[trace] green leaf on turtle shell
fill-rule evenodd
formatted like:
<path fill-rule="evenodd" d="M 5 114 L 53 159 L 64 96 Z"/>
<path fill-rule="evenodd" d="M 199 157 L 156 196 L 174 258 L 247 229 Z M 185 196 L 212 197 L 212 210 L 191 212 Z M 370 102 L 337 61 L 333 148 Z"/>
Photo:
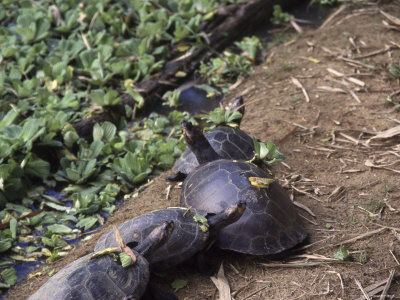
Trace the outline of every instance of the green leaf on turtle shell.
<path fill-rule="evenodd" d="M 121 263 L 122 267 L 125 268 L 126 268 L 132 265 L 133 263 L 132 257 L 127 253 L 123 252 L 122 251 L 119 255 L 119 256 Z"/>
<path fill-rule="evenodd" d="M 187 286 L 188 281 L 186 280 L 181 279 L 177 279 L 173 281 L 171 285 L 172 287 L 173 289 L 174 287 L 174 292 L 176 292 L 183 288 Z"/>
<path fill-rule="evenodd" d="M 193 217 L 196 222 L 200 224 L 200 228 L 203 232 L 207 232 L 209 227 L 208 221 L 207 218 L 199 214 L 197 214 Z"/>

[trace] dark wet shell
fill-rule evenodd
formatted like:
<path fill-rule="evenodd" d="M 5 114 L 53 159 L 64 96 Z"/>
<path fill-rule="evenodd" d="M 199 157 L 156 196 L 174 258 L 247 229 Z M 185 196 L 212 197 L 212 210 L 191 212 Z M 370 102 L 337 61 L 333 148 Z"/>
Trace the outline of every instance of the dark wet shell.
<path fill-rule="evenodd" d="M 52 277 L 34 294 L 27 299 L 32 300 L 41 300 L 45 299 L 64 300 L 80 299 L 91 300 L 97 300 L 102 299 L 106 300 L 113 299 L 123 299 L 124 297 L 138 299 L 142 296 L 147 286 L 149 279 L 149 268 L 147 260 L 135 251 L 134 252 L 137 257 L 137 261 L 134 265 L 124 268 L 116 262 L 108 255 L 98 258 L 90 260 L 90 258 L 93 254 L 89 254 L 75 261 L 62 269 Z"/>
<path fill-rule="evenodd" d="M 250 160 L 254 155 L 254 145 L 251 137 L 240 129 L 226 126 L 222 126 L 209 131 L 204 134 L 207 139 L 215 151 L 223 158 L 239 160 Z M 189 174 L 193 169 L 199 165 L 195 156 L 191 150 L 187 149 L 176 162 L 173 167 L 174 170 L 187 174 Z"/>
<path fill-rule="evenodd" d="M 170 267 L 178 264 L 188 259 L 201 250 L 207 245 L 209 233 L 201 230 L 199 224 L 192 218 L 197 212 L 194 208 L 188 213 L 186 208 L 169 208 L 148 213 L 129 220 L 119 226 L 118 228 L 124 241 L 126 244 L 135 243 L 141 243 L 146 236 L 157 226 L 166 221 L 174 221 L 174 229 L 169 239 L 164 245 L 157 249 L 147 258 L 152 269 L 160 270 L 164 270 Z M 111 247 L 117 247 L 114 238 L 114 232 L 111 230 L 101 236 L 94 249 L 96 251 Z"/>
<path fill-rule="evenodd" d="M 184 182 L 180 200 L 182 206 L 192 207 L 214 213 L 225 209 L 229 206 L 240 201 L 245 201 L 247 206 L 246 210 L 240 220 L 228 226 L 220 231 L 217 245 L 221 248 L 256 255 L 266 255 L 279 253 L 294 246 L 304 240 L 307 234 L 294 206 L 280 185 L 276 182 L 272 183 L 268 189 L 264 188 L 259 189 L 250 184 L 248 177 L 270 177 L 266 172 L 252 164 L 243 162 L 234 162 L 230 160 L 218 160 L 203 165 L 191 172 Z"/>

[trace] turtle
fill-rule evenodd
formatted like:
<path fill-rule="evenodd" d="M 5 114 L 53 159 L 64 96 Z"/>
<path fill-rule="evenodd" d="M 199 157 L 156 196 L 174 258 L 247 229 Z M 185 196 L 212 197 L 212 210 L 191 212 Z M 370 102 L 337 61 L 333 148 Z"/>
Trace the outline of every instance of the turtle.
<path fill-rule="evenodd" d="M 52 277 L 31 296 L 27 299 L 31 300 L 54 299 L 89 299 L 87 300 L 96 299 L 140 299 L 146 289 L 150 277 L 149 264 L 145 257 L 149 255 L 164 243 L 170 236 L 174 226 L 173 222 L 162 222 L 160 226 L 155 226 L 153 230 L 144 238 L 143 242 L 139 244 L 132 250 L 137 259 L 133 264 L 124 268 L 110 255 L 103 255 L 97 258 L 93 258 L 93 253 L 88 254 L 73 262 L 62 269 Z"/>
<path fill-rule="evenodd" d="M 246 210 L 240 220 L 222 229 L 215 244 L 220 248 L 253 255 L 268 255 L 273 256 L 291 248 L 303 241 L 308 234 L 292 202 L 278 182 L 274 181 L 269 173 L 249 162 L 223 159 L 215 152 L 203 134 L 201 130 L 185 120 L 182 124 L 182 128 L 187 144 L 195 154 L 200 165 L 188 175 L 183 184 L 180 199 L 180 205 L 208 211 L 212 213 L 222 210 L 233 204 L 245 201 L 247 206 Z M 257 180 L 270 182 L 269 187 L 257 184 Z M 251 177 L 255 178 L 256 185 L 251 184 Z"/>
<path fill-rule="evenodd" d="M 219 126 L 209 131 L 204 134 L 214 150 L 222 157 L 225 158 L 243 160 L 250 160 L 254 155 L 254 146 L 253 139 L 246 133 L 239 128 L 241 119 L 237 119 L 236 122 L 237 127 L 234 128 L 230 126 Z M 182 181 L 193 169 L 199 165 L 196 157 L 190 149 L 186 149 L 180 157 L 175 163 L 172 169 L 178 172 L 166 178 L 171 181 Z M 239 95 L 233 102 L 231 106 L 231 110 L 239 110 L 244 115 L 243 97 Z"/>
<path fill-rule="evenodd" d="M 244 202 L 238 202 L 212 214 L 192 208 L 173 207 L 155 211 L 144 214 L 129 220 L 117 227 L 127 245 L 140 243 L 150 230 L 159 224 L 168 220 L 173 221 L 175 225 L 173 233 L 167 242 L 147 257 L 152 270 L 159 271 L 167 270 L 171 267 L 179 264 L 205 249 L 215 240 L 215 237 L 222 228 L 238 220 L 245 211 L 246 205 Z M 116 243 L 114 237 L 114 232 L 111 230 L 101 235 L 93 251 L 97 251 L 111 247 L 115 247 Z M 205 270 L 199 264 L 200 271 Z"/>

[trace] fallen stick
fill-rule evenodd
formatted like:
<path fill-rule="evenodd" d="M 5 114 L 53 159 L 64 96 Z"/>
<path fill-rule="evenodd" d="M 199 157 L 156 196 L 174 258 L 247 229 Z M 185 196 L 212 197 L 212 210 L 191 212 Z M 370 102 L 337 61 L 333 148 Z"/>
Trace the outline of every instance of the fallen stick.
<path fill-rule="evenodd" d="M 302 90 L 303 93 L 306 99 L 306 102 L 310 103 L 310 98 L 306 90 L 302 84 L 301 84 L 299 80 L 294 77 L 291 77 L 292 83 Z"/>
<path fill-rule="evenodd" d="M 366 291 L 364 289 L 359 281 L 355 278 L 354 279 L 357 285 L 363 294 L 366 300 L 370 300 L 370 298 Z"/>
<path fill-rule="evenodd" d="M 390 272 L 389 279 L 388 277 L 387 282 L 382 293 L 380 297 L 380 300 L 384 300 L 386 297 L 391 284 L 394 277 L 395 271 L 393 268 Z"/>
<path fill-rule="evenodd" d="M 372 231 L 368 231 L 370 232 L 365 233 L 353 238 L 340 242 L 333 245 L 331 246 L 337 246 L 347 244 L 358 240 L 363 238 L 368 237 L 375 234 L 383 231 L 387 229 L 386 227 Z"/>

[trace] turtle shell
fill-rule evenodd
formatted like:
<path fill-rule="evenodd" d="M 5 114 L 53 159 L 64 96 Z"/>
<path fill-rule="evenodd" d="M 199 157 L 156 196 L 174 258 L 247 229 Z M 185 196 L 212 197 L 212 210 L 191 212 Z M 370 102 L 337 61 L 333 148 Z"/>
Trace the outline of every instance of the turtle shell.
<path fill-rule="evenodd" d="M 244 201 L 247 207 L 242 217 L 236 222 L 222 229 L 215 244 L 221 248 L 254 255 L 272 255 L 291 248 L 305 239 L 307 234 L 303 224 L 293 204 L 281 186 L 276 182 L 271 183 L 268 188 L 259 188 L 251 185 L 248 177 L 271 177 L 268 173 L 252 164 L 244 162 L 234 162 L 230 160 L 221 159 L 204 164 L 192 171 L 184 181 L 180 201 L 182 206 L 192 207 L 214 213 L 222 210 L 235 203 Z"/>
<path fill-rule="evenodd" d="M 133 251 L 137 259 L 134 264 L 126 268 L 123 267 L 114 261 L 113 257 L 107 255 L 94 259 L 90 259 L 93 253 L 80 258 L 62 269 L 48 280 L 45 284 L 30 297 L 27 299 L 32 300 L 55 299 L 60 300 L 81 299 L 94 300 L 103 299 L 107 300 L 112 299 L 121 299 L 125 298 L 130 299 L 140 299 L 146 288 L 150 277 L 148 261 L 141 255 L 134 250 Z"/>
<path fill-rule="evenodd" d="M 174 229 L 168 240 L 160 247 L 147 256 L 151 269 L 159 270 L 165 270 L 182 262 L 188 259 L 204 248 L 208 245 L 209 231 L 203 232 L 200 227 L 199 223 L 195 221 L 193 217 L 199 212 L 195 209 L 179 208 L 166 208 L 168 209 L 159 210 L 144 214 L 129 220 L 120 225 L 118 228 L 123 239 L 126 244 L 132 247 L 132 244 L 141 243 L 146 236 L 157 226 L 166 221 L 174 221 Z M 117 247 L 114 236 L 114 232 L 111 230 L 101 235 L 93 251 L 97 251 L 111 247 Z"/>
<path fill-rule="evenodd" d="M 212 147 L 222 158 L 240 160 L 250 160 L 254 155 L 254 145 L 251 137 L 243 131 L 238 128 L 234 128 L 227 126 L 221 126 L 209 131 L 204 134 Z M 185 174 L 189 174 L 193 169 L 199 165 L 197 159 L 191 150 L 187 149 L 176 162 L 173 167 L 173 170 L 179 171 Z"/>

